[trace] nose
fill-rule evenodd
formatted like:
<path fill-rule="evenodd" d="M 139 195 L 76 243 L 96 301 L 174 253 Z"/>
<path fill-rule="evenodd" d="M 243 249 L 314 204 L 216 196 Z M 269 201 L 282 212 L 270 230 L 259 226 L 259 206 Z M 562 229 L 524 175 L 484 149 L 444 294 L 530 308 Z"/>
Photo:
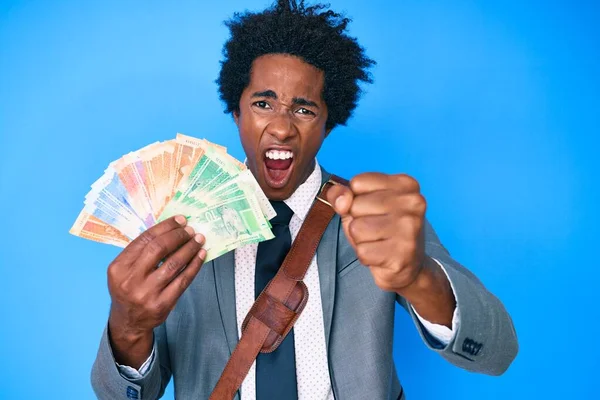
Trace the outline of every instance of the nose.
<path fill-rule="evenodd" d="M 293 122 L 291 117 L 288 112 L 279 112 L 274 115 L 266 127 L 265 132 L 277 138 L 279 142 L 284 142 L 298 133 L 297 129 Z"/>

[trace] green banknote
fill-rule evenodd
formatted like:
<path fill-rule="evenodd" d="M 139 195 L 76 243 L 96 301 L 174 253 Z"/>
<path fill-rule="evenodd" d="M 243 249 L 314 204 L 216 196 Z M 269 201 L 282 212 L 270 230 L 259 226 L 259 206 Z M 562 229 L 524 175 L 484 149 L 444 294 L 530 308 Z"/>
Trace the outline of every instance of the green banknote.
<path fill-rule="evenodd" d="M 206 206 L 205 200 L 211 190 L 222 185 L 233 178 L 240 172 L 238 168 L 214 148 L 208 147 L 205 153 L 196 164 L 193 168 L 188 177 L 182 180 L 171 200 L 167 205 L 159 218 L 160 221 L 178 213 L 182 206 L 197 203 L 196 208 Z"/>
<path fill-rule="evenodd" d="M 176 192 L 175 201 L 183 203 L 190 203 L 197 199 L 200 199 L 209 192 L 227 182 L 240 173 L 239 167 L 231 163 L 230 159 L 213 148 L 208 148 L 206 152 L 194 167 L 190 174 L 190 177 L 182 188 Z M 176 195 L 181 192 L 180 196 Z"/>
<path fill-rule="evenodd" d="M 230 196 L 240 195 L 241 188 L 244 188 L 246 194 L 252 191 L 263 213 L 269 221 L 271 219 L 276 215 L 275 211 L 250 170 L 244 170 L 231 180 L 211 191 L 207 201 L 212 202 L 218 202 L 226 200 Z"/>
<path fill-rule="evenodd" d="M 188 219 L 188 223 L 197 232 L 204 234 L 206 238 L 207 261 L 245 244 L 254 243 L 273 238 L 269 222 L 265 217 L 256 198 L 253 193 L 253 189 L 249 186 L 241 185 L 235 193 L 220 201 L 216 201 L 202 208 L 197 208 L 192 205 L 182 205 L 179 210 Z"/>
<path fill-rule="evenodd" d="M 203 162 L 202 158 L 197 164 L 204 163 L 204 167 L 198 165 L 193 169 L 197 172 L 189 184 L 195 187 L 192 191 L 182 187 L 179 197 L 169 203 L 159 218 L 158 222 L 178 214 L 183 215 L 188 219 L 188 223 L 196 232 L 201 233 L 207 238 L 204 247 L 207 251 L 206 262 L 245 244 L 255 243 L 273 238 L 270 224 L 268 220 L 275 214 L 267 200 L 269 210 L 261 203 L 262 197 L 257 196 L 256 188 L 252 182 L 253 178 L 249 170 L 239 175 L 231 175 L 231 170 L 227 165 L 214 168 L 218 163 L 212 162 L 210 155 Z M 219 179 L 227 179 L 218 186 Z"/>

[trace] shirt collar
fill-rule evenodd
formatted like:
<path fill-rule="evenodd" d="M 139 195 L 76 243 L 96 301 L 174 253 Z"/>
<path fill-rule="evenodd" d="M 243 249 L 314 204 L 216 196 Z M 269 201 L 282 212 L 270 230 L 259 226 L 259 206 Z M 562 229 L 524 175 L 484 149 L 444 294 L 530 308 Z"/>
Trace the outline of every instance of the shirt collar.
<path fill-rule="evenodd" d="M 303 222 L 312 204 L 314 199 L 317 195 L 321 185 L 322 176 L 320 167 L 315 157 L 315 166 L 313 171 L 306 180 L 305 182 L 300 185 L 288 199 L 284 200 L 285 204 L 289 207 L 300 220 Z"/>

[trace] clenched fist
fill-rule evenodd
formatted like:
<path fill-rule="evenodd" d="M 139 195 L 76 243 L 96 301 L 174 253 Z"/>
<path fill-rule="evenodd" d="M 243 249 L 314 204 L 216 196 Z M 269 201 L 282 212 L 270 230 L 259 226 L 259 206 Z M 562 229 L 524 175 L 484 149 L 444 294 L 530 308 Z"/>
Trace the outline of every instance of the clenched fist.
<path fill-rule="evenodd" d="M 153 340 L 153 329 L 165 321 L 168 315 L 200 269 L 206 256 L 206 252 L 202 247 L 205 238 L 200 234 L 196 234 L 192 228 L 186 225 L 186 217 L 178 216 L 166 220 L 150 228 L 129 244 L 115 259 L 108 268 L 108 286 L 112 301 L 109 319 L 109 333 L 114 356 L 118 363 L 138 368 L 150 356 Z"/>
<path fill-rule="evenodd" d="M 362 264 L 369 267 L 375 282 L 382 290 L 395 292 L 403 296 L 412 303 L 420 314 L 432 322 L 443 323 L 449 327 L 455 305 L 451 288 L 444 273 L 436 263 L 425 255 L 424 231 L 426 202 L 420 191 L 420 186 L 416 180 L 404 174 L 392 175 L 380 173 L 364 173 L 354 177 L 350 182 L 350 187 L 335 184 L 327 193 L 327 199 L 341 217 L 345 234 Z"/>

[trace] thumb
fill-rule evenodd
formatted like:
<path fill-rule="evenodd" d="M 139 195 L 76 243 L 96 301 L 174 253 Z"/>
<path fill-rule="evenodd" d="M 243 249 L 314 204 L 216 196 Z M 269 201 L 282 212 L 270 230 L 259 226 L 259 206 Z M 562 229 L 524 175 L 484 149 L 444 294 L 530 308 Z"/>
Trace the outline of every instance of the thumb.
<path fill-rule="evenodd" d="M 338 213 L 342 217 L 348 216 L 350 210 L 354 196 L 350 188 L 343 185 L 334 185 L 330 187 L 325 196 L 327 201 L 332 205 L 336 213 Z"/>
<path fill-rule="evenodd" d="M 353 218 L 350 214 L 350 210 L 354 199 L 354 195 L 350 188 L 343 185 L 334 185 L 326 192 L 326 199 L 333 207 L 336 213 L 340 215 L 344 232 L 352 247 L 354 247 L 355 243 L 349 231 L 349 226 L 353 219 Z"/>

